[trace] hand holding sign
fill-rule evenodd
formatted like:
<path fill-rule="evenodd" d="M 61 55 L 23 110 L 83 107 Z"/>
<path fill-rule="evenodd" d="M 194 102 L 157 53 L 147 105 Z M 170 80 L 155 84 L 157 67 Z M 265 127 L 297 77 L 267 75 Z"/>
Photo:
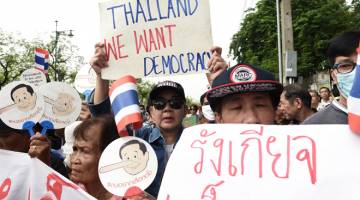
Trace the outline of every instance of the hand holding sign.
<path fill-rule="evenodd" d="M 49 165 L 50 165 L 50 143 L 46 136 L 42 135 L 38 132 L 30 138 L 30 147 L 28 153 L 30 156 L 31 157 L 36 157 L 46 164 Z"/>
<path fill-rule="evenodd" d="M 105 47 L 104 43 L 97 43 L 95 46 L 95 54 L 91 59 L 89 63 L 96 73 L 96 74 L 100 75 L 102 69 L 108 67 L 108 63 L 106 58 L 106 54 L 104 48 Z"/>
<path fill-rule="evenodd" d="M 222 51 L 221 47 L 220 47 L 215 46 L 211 48 L 212 55 L 210 59 L 207 64 L 208 70 L 211 73 L 206 75 L 210 84 L 219 74 L 220 74 L 227 69 L 228 66 L 226 62 L 221 56 Z"/>

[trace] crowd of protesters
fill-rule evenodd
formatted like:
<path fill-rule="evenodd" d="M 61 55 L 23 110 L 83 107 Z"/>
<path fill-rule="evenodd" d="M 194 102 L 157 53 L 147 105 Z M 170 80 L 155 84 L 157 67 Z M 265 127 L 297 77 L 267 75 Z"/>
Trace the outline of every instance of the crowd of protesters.
<path fill-rule="evenodd" d="M 342 34 L 331 40 L 327 53 L 331 65 L 330 74 L 339 91 L 339 97 L 334 96 L 328 87 L 322 87 L 318 90 L 308 90 L 297 83 L 284 86 L 278 82 L 273 74 L 249 63 L 240 63 L 234 66 L 228 66 L 226 62 L 221 56 L 221 48 L 215 47 L 211 49 L 212 56 L 208 63 L 209 77 L 211 88 L 200 97 L 200 105 L 186 105 L 186 92 L 180 84 L 169 80 L 157 83 L 149 93 L 147 105 L 142 105 L 141 109 L 143 118 L 146 119 L 142 128 L 136 131 L 135 136 L 147 141 L 156 153 L 158 164 L 157 174 L 151 185 L 141 193 L 143 199 L 152 199 L 157 197 L 166 165 L 184 129 L 183 120 L 188 117 L 194 118 L 194 124 L 217 123 L 260 124 L 276 124 L 280 125 L 297 124 L 347 124 L 347 99 L 353 80 L 357 57 L 356 49 L 360 41 L 360 31 L 350 31 Z M 50 131 L 44 136 L 37 134 L 31 137 L 24 131 L 11 128 L 0 121 L 0 149 L 22 152 L 26 152 L 32 157 L 36 157 L 63 175 L 81 186 L 90 194 L 99 199 L 122 199 L 109 193 L 101 184 L 98 173 L 98 165 L 101 154 L 109 143 L 118 138 L 115 122 L 111 112 L 111 106 L 109 96 L 109 81 L 101 79 L 101 69 L 108 67 L 103 44 L 96 44 L 95 53 L 90 63 L 97 75 L 95 88 L 87 102 L 82 105 L 82 110 L 78 121 L 62 130 Z M 35 126 L 35 132 L 39 132 L 39 127 Z"/>

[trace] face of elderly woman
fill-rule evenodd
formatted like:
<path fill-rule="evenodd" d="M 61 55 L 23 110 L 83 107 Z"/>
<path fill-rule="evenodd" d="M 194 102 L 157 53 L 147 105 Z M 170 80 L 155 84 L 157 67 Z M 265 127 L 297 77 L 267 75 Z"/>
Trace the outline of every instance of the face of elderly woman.
<path fill-rule="evenodd" d="M 100 145 L 100 135 L 96 129 L 91 128 L 82 135 L 82 137 L 76 137 L 73 148 L 73 153 L 70 160 L 71 164 L 70 169 L 71 167 L 70 179 L 75 182 L 85 184 L 90 183 L 99 179 L 98 174 L 98 165 L 101 154 Z"/>

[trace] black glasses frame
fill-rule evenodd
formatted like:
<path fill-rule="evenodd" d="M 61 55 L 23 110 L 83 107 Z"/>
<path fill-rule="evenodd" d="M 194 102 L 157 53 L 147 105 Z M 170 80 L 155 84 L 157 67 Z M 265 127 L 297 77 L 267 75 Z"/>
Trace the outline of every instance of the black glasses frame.
<path fill-rule="evenodd" d="M 341 63 L 335 64 L 333 65 L 333 69 L 336 69 L 337 72 L 341 74 L 351 73 L 355 68 L 356 67 L 356 63 L 354 62 L 343 62 L 345 63 Z M 343 67 L 341 66 L 346 66 L 345 65 L 349 67 Z"/>

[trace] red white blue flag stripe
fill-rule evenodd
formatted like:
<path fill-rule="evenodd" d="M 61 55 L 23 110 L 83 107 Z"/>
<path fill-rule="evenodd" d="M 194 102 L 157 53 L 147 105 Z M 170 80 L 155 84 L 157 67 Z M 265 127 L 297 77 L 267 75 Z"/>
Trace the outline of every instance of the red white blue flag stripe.
<path fill-rule="evenodd" d="M 35 51 L 35 66 L 36 68 L 45 72 L 47 72 L 49 66 L 48 64 L 49 56 L 49 52 L 46 50 L 40 48 L 36 48 Z"/>
<path fill-rule="evenodd" d="M 112 110 L 114 114 L 115 118 L 115 123 L 116 121 L 118 131 L 121 136 L 125 136 L 128 135 L 126 128 L 127 125 L 132 124 L 133 129 L 138 129 L 142 127 L 142 118 L 140 109 L 139 104 L 136 83 L 136 79 L 129 75 L 130 76 L 125 76 L 114 82 L 111 86 L 109 93 L 111 104 Z"/>
<path fill-rule="evenodd" d="M 357 64 L 355 69 L 355 77 L 352 88 L 350 92 L 350 94 L 347 100 L 348 109 L 348 113 L 349 125 L 352 131 L 356 133 L 360 134 L 360 43 L 357 49 L 358 56 L 357 60 Z"/>

